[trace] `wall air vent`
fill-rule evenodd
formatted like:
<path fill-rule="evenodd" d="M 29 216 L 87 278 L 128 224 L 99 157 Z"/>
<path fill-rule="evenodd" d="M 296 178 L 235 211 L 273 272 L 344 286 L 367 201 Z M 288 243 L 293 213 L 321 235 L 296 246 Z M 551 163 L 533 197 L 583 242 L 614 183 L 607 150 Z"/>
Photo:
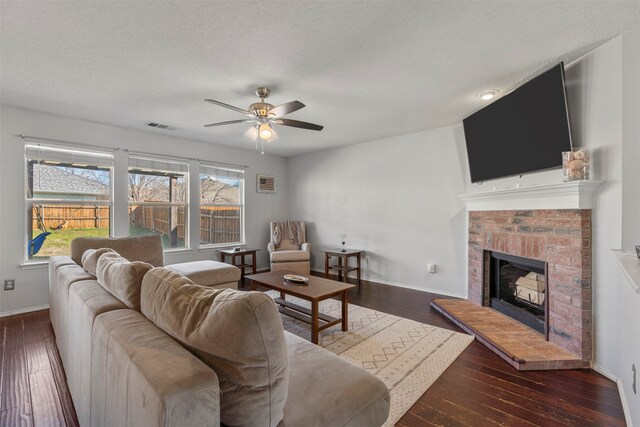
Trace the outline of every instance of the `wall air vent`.
<path fill-rule="evenodd" d="M 168 125 L 160 124 L 153 122 L 149 122 L 151 123 L 147 123 L 147 127 L 148 126 L 160 129 L 169 130 L 175 130 L 175 128 Z"/>

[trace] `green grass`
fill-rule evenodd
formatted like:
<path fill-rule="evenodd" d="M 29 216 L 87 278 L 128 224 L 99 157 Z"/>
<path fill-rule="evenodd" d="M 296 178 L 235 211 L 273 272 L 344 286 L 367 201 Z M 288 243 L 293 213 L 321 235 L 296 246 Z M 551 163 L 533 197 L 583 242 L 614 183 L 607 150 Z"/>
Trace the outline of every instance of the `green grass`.
<path fill-rule="evenodd" d="M 32 259 L 35 260 L 41 260 L 46 259 L 51 256 L 60 255 L 70 255 L 70 241 L 77 237 L 109 237 L 109 228 L 69 228 L 61 230 L 50 230 L 51 234 L 46 239 L 40 250 Z M 170 248 L 169 236 L 152 230 L 132 226 L 129 230 L 129 236 L 138 236 L 159 234 L 162 238 L 164 248 Z M 184 247 L 184 239 L 178 239 L 177 248 Z M 33 236 L 35 237 L 41 233 L 39 233 Z"/>
<path fill-rule="evenodd" d="M 77 229 L 67 228 L 69 229 L 57 230 L 50 230 L 51 234 L 46 239 L 40 250 L 32 259 L 45 259 L 48 257 L 56 255 L 69 255 L 70 251 L 70 241 L 77 237 L 109 237 L 109 228 L 81 228 Z"/>

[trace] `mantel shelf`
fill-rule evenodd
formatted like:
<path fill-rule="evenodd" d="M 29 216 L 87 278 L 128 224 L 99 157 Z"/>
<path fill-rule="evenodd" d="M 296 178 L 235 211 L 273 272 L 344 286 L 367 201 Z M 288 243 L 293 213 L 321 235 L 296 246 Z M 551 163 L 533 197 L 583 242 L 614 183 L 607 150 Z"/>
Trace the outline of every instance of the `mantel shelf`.
<path fill-rule="evenodd" d="M 457 196 L 466 202 L 468 210 L 522 210 L 545 209 L 592 209 L 594 205 L 594 195 L 605 181 L 572 181 L 553 184 L 512 188 L 489 191 L 469 193 Z"/>

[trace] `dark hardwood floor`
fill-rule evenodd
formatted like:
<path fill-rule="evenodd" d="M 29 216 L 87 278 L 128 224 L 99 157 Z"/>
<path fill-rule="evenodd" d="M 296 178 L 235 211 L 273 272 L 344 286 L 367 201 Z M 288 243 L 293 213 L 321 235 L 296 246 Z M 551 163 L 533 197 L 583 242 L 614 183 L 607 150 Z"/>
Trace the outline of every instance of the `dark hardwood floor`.
<path fill-rule="evenodd" d="M 616 384 L 592 370 L 532 372 L 519 372 L 475 340 L 402 418 L 398 426 L 578 426 L 625 426 L 624 416 Z M 0 319 L 0 426 L 74 426 L 78 424 L 70 397 L 47 310 Z M 452 330 L 462 331 L 430 307 L 430 300 L 438 295 L 363 281 L 359 287 L 350 291 L 349 302 Z"/>

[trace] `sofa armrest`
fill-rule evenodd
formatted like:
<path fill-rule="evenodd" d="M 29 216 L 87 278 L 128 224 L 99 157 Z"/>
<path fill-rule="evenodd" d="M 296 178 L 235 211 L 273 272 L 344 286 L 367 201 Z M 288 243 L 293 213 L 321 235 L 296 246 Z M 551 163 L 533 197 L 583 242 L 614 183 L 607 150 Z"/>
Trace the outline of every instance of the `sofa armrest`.
<path fill-rule="evenodd" d="M 268 251 L 271 255 L 271 253 L 276 251 L 275 245 L 273 243 L 269 243 L 268 246 Z"/>
<path fill-rule="evenodd" d="M 311 251 L 311 247 L 310 243 L 302 243 L 300 250 L 304 251 L 309 252 Z"/>

